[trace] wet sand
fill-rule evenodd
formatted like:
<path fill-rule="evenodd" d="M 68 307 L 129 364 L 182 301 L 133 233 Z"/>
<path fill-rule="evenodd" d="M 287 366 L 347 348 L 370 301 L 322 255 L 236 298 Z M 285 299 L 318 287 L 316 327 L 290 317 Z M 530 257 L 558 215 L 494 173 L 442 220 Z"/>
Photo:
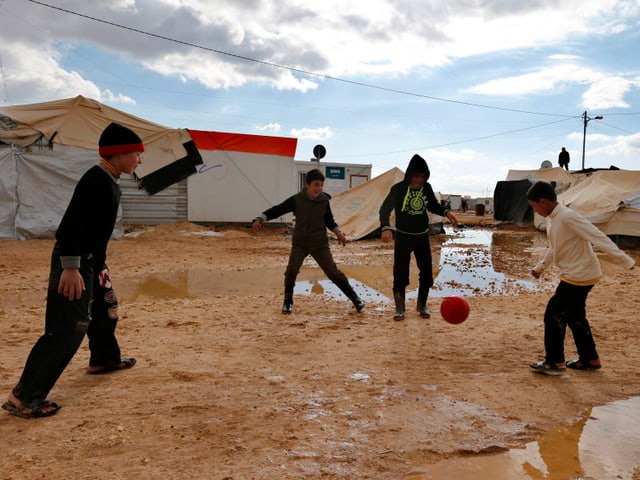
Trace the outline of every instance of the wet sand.
<path fill-rule="evenodd" d="M 55 417 L 31 421 L 0 414 L 0 432 L 6 443 L 0 463 L 1 478 L 164 479 L 210 478 L 223 479 L 424 479 L 440 462 L 495 457 L 496 452 L 519 451 L 557 427 L 577 425 L 589 409 L 640 396 L 640 322 L 634 321 L 640 308 L 638 268 L 626 272 L 602 258 L 605 276 L 589 296 L 588 311 L 604 367 L 599 372 L 569 372 L 560 379 L 530 373 L 527 364 L 542 357 L 542 312 L 557 279 L 554 270 L 547 272 L 534 292 L 516 288 L 468 295 L 471 313 L 465 324 L 449 325 L 437 314 L 442 298 L 436 289 L 430 301 L 432 319 L 420 319 L 411 300 L 405 321 L 392 321 L 391 288 L 392 247 L 374 239 L 331 246 L 337 263 L 356 282 L 371 291 L 364 311 L 358 314 L 347 300 L 333 296 L 311 260 L 299 278 L 310 291 L 297 293 L 293 315 L 281 315 L 281 282 L 291 242 L 283 229 L 268 228 L 253 236 L 247 228 L 208 228 L 186 223 L 142 229 L 110 245 L 109 263 L 122 306 L 118 332 L 123 354 L 139 359 L 135 369 L 98 377 L 85 375 L 89 352 L 85 342 L 49 396 L 64 407 Z M 0 351 L 0 385 L 6 396 L 16 382 L 30 348 L 43 330 L 46 282 L 51 240 L 0 242 L 0 323 L 5 333 Z M 528 261 L 544 254 L 545 235 L 524 228 L 500 227 L 495 241 L 488 247 L 491 271 L 505 274 L 511 282 L 530 281 Z M 436 259 L 453 235 L 438 235 L 432 242 Z M 474 272 L 478 267 L 455 258 L 455 267 Z M 569 359 L 576 354 L 569 334 L 565 348 Z M 477 248 L 465 245 L 462 254 L 472 258 Z M 466 279 L 453 286 L 459 288 L 473 283 Z"/>

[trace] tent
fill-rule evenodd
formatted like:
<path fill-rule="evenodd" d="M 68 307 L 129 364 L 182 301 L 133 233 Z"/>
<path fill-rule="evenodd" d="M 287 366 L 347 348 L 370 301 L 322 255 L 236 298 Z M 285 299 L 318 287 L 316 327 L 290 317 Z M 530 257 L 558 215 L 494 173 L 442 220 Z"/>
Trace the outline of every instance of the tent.
<path fill-rule="evenodd" d="M 640 171 L 620 170 L 599 170 L 585 176 L 573 187 L 558 195 L 559 202 L 583 215 L 609 236 L 618 235 L 634 237 L 640 237 Z"/>
<path fill-rule="evenodd" d="M 525 179 L 520 180 L 503 181 L 497 182 L 493 197 L 494 199 L 494 218 L 499 221 L 521 223 L 531 223 L 533 219 L 533 212 L 526 199 L 526 192 L 532 184 L 531 180 Z"/>
<path fill-rule="evenodd" d="M 533 183 L 540 180 L 554 183 L 558 193 L 566 190 L 576 183 L 577 177 L 560 167 L 531 170 L 509 170 L 505 181 L 498 182 L 494 191 L 493 199 L 494 203 L 494 219 L 501 222 L 530 223 L 534 220 L 534 214 L 526 199 L 526 192 Z"/>
<path fill-rule="evenodd" d="M 379 210 L 392 185 L 404 179 L 404 172 L 395 167 L 382 174 L 349 190 L 335 195 L 331 200 L 331 207 L 334 217 L 340 228 L 349 240 L 357 240 L 365 237 L 376 231 L 380 227 Z"/>
<path fill-rule="evenodd" d="M 347 238 L 352 241 L 364 238 L 377 232 L 380 227 L 379 210 L 391 187 L 404 179 L 405 173 L 399 168 L 395 167 L 368 181 L 332 197 L 331 202 L 331 208 L 336 221 Z M 430 221 L 432 234 L 442 233 L 442 217 L 431 214 Z M 390 224 L 394 225 L 394 215 L 392 211 Z M 440 200 L 439 192 L 434 192 L 438 200 Z"/>
<path fill-rule="evenodd" d="M 507 212 L 520 211 L 523 204 L 527 204 L 525 197 L 526 189 L 522 188 L 505 193 L 504 187 L 498 188 L 499 184 L 517 185 L 517 182 L 534 182 L 540 180 L 554 183 L 559 202 L 580 213 L 609 236 L 635 237 L 640 239 L 640 171 L 622 170 L 612 167 L 608 169 L 595 169 L 573 172 L 568 172 L 560 168 L 549 168 L 537 170 L 510 170 L 506 182 L 498 182 L 495 199 L 496 207 L 495 219 L 499 221 L 498 204 Z M 546 225 L 546 219 L 534 213 L 532 222 L 536 228 L 543 230 Z M 508 213 L 503 216 L 513 220 L 520 214 Z"/>
<path fill-rule="evenodd" d="M 128 219 L 144 218 L 141 223 L 175 221 L 181 219 L 197 222 L 246 222 L 262 211 L 287 197 L 296 190 L 293 163 L 297 140 L 288 138 L 169 128 L 139 118 L 112 108 L 93 100 L 79 96 L 74 98 L 36 104 L 0 108 L 0 239 L 52 238 L 77 182 L 84 172 L 99 161 L 97 146 L 101 133 L 110 122 L 117 122 L 130 128 L 140 135 L 146 145 L 142 164 L 137 168 L 133 180 L 125 175 L 121 180 L 123 195 L 121 206 L 126 206 Z M 117 239 L 123 232 L 121 211 L 114 235 Z M 280 221 L 291 221 L 289 216 Z"/>
<path fill-rule="evenodd" d="M 295 138 L 189 130 L 189 134 L 194 141 L 204 161 L 196 173 L 188 178 L 188 220 L 193 222 L 218 223 L 236 223 L 249 222 L 264 210 L 283 201 L 296 190 L 294 174 L 294 159 L 297 143 Z M 291 222 L 291 213 L 277 220 L 283 223 Z"/>
<path fill-rule="evenodd" d="M 86 170 L 100 161 L 97 151 L 98 137 L 109 123 L 116 122 L 133 129 L 145 141 L 143 164 L 136 170 L 138 186 L 153 194 L 195 173 L 197 165 L 203 163 L 200 155 L 186 130 L 172 129 L 138 118 L 79 95 L 74 98 L 28 105 L 0 107 L 0 194 L 0 239 L 51 238 L 54 233 L 79 178 Z"/>

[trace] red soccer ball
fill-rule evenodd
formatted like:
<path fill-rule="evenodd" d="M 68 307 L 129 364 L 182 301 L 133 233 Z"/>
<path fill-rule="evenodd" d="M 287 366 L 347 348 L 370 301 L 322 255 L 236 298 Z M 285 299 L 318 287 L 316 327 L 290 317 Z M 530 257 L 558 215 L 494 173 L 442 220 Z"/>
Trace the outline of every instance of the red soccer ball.
<path fill-rule="evenodd" d="M 451 324 L 459 324 L 463 322 L 467 319 L 470 310 L 469 305 L 466 300 L 458 296 L 451 296 L 444 299 L 441 304 L 440 311 L 443 318 Z"/>

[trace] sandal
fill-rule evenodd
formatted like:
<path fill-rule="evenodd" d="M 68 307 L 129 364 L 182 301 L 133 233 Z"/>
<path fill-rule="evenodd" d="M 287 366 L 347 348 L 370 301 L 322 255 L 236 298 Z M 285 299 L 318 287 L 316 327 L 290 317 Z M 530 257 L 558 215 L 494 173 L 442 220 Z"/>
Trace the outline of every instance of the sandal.
<path fill-rule="evenodd" d="M 595 365 L 590 362 L 580 360 L 579 358 L 575 360 L 571 360 L 566 362 L 566 367 L 571 369 L 578 370 L 597 370 L 601 368 L 601 364 Z"/>
<path fill-rule="evenodd" d="M 544 360 L 536 363 L 530 364 L 530 368 L 532 368 L 535 372 L 553 376 L 558 376 L 563 374 L 566 370 L 566 366 L 558 366 L 554 364 L 545 362 Z"/>
<path fill-rule="evenodd" d="M 132 368 L 137 362 L 135 358 L 122 358 L 119 364 L 111 366 L 106 366 L 99 368 L 96 370 L 92 370 L 88 369 L 87 374 L 95 375 L 107 373 L 120 370 L 124 370 Z"/>
<path fill-rule="evenodd" d="M 48 400 L 34 400 L 34 401 L 18 406 L 9 400 L 2 405 L 2 408 L 12 415 L 24 418 L 40 418 L 54 415 L 61 407 L 60 405 Z"/>

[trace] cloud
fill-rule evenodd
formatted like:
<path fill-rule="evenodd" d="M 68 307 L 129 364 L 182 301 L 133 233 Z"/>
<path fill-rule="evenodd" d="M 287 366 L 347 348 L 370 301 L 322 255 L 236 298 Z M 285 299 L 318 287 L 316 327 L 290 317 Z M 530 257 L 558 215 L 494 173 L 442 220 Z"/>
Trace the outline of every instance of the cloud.
<path fill-rule="evenodd" d="M 631 88 L 640 86 L 637 82 L 633 82 L 618 76 L 600 78 L 592 83 L 591 85 L 583 95 L 583 105 L 586 109 L 595 110 L 599 110 L 615 108 L 627 108 L 630 106 L 624 99 L 625 94 L 629 92 Z"/>
<path fill-rule="evenodd" d="M 291 135 L 298 138 L 302 140 L 307 139 L 325 140 L 331 138 L 333 135 L 332 129 L 329 126 L 313 129 L 308 128 L 292 129 L 291 131 Z"/>
<path fill-rule="evenodd" d="M 277 123 L 268 123 L 270 124 L 262 125 L 255 125 L 254 127 L 257 131 L 265 133 L 269 133 L 273 134 L 278 133 L 281 131 L 281 125 Z"/>

